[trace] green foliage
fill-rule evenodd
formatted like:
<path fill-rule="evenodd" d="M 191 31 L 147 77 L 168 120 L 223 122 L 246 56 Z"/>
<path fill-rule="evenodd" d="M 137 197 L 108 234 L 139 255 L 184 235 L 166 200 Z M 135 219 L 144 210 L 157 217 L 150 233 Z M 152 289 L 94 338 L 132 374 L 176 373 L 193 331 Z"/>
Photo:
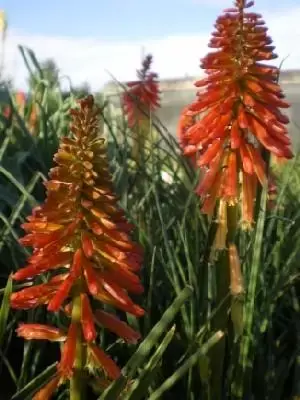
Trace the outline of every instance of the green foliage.
<path fill-rule="evenodd" d="M 0 348 L 3 347 L 3 341 L 5 333 L 7 326 L 8 319 L 10 307 L 9 299 L 12 292 L 12 281 L 11 277 L 7 280 L 7 284 L 3 294 L 2 302 L 0 310 Z"/>
<path fill-rule="evenodd" d="M 175 316 L 185 301 L 190 297 L 192 293 L 191 289 L 188 287 L 182 291 L 171 305 L 164 313 L 158 323 L 154 326 L 124 367 L 120 378 L 113 383 L 102 395 L 98 400 L 112 400 L 118 397 L 125 387 L 134 377 L 138 369 L 141 368 L 146 358 L 158 341 L 170 323 L 174 320 Z M 150 374 L 153 364 L 148 368 L 148 374 Z M 146 366 L 140 377 L 143 375 L 147 377 L 145 372 Z M 138 380 L 136 380 L 137 388 L 139 387 Z M 132 398 L 131 395 L 126 394 L 128 398 Z M 161 346 L 159 351 L 161 352 Z"/>
<path fill-rule="evenodd" d="M 57 363 L 53 363 L 52 365 L 48 367 L 31 381 L 27 384 L 20 390 L 12 396 L 11 400 L 28 400 L 32 399 L 32 396 L 55 376 L 57 369 Z"/>
<path fill-rule="evenodd" d="M 106 332 L 101 332 L 101 344 L 123 367 L 122 376 L 102 393 L 96 388 L 96 398 L 113 399 L 123 390 L 119 398 L 127 400 L 156 399 L 218 400 L 214 393 L 221 393 L 224 399 L 289 399 L 300 395 L 299 379 L 300 333 L 299 314 L 300 184 L 299 179 L 300 165 L 298 159 L 275 171 L 278 176 L 278 194 L 274 209 L 269 209 L 265 191 L 257 203 L 258 221 L 253 232 L 238 231 L 236 239 L 239 248 L 245 284 L 245 295 L 238 299 L 219 298 L 216 288 L 218 281 L 226 272 L 221 253 L 216 260 L 209 259 L 210 239 L 214 230 L 214 224 L 201 214 L 198 199 L 193 190 L 198 177 L 181 154 L 175 139 L 154 117 L 151 122 L 146 148 L 139 164 L 131 158 L 132 136 L 122 113 L 116 113 L 106 99 L 99 95 L 96 100 L 103 106 L 102 113 L 111 167 L 116 191 L 129 219 L 137 226 L 136 238 L 145 248 L 145 260 L 142 275 L 146 293 L 137 300 L 148 311 L 142 321 L 124 314 L 129 325 L 141 331 L 144 339 L 138 346 L 127 346 Z M 33 207 L 44 200 L 43 181 L 52 165 L 52 158 L 61 137 L 68 134 L 68 109 L 75 103 L 76 95 L 62 93 L 55 83 L 47 81 L 48 77 L 30 49 L 20 48 L 33 84 L 24 116 L 19 115 L 11 92 L 3 86 L 0 99 L 1 109 L 10 104 L 13 109 L 12 118 L 0 117 L 0 266 L 1 299 L 0 318 L 0 380 L 10 382 L 8 398 L 19 399 L 31 398 L 42 382 L 51 378 L 56 366 L 47 367 L 57 360 L 59 350 L 44 343 L 24 342 L 15 337 L 14 330 L 20 321 L 63 324 L 63 320 L 54 320 L 41 309 L 28 312 L 9 312 L 8 299 L 11 290 L 20 287 L 11 282 L 9 275 L 24 264 L 28 252 L 17 243 L 21 234 L 20 225 Z M 39 115 L 37 132 L 33 135 L 28 125 L 29 114 L 33 104 L 37 107 Z M 214 357 L 220 363 L 220 373 L 216 378 L 211 376 Z M 215 328 L 221 311 L 226 320 L 226 330 Z M 61 389 L 56 398 L 67 399 L 67 392 Z M 239 330 L 235 330 L 230 320 L 238 321 Z"/>

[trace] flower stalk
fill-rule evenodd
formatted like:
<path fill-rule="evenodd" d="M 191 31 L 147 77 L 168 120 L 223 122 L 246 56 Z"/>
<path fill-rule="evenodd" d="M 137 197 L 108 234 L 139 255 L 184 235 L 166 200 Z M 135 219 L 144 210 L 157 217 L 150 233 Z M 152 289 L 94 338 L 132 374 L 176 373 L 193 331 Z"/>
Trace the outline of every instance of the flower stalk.
<path fill-rule="evenodd" d="M 77 330 L 76 347 L 76 353 L 74 363 L 74 372 L 71 378 L 70 383 L 70 400 L 84 400 L 86 392 L 85 384 L 86 386 L 85 377 L 85 373 L 84 368 L 86 361 L 86 348 L 82 340 L 82 334 L 79 328 L 81 323 L 82 318 L 81 311 L 81 292 L 79 287 L 74 295 L 72 303 L 73 303 L 72 310 L 71 324 L 76 324 L 78 328 Z"/>

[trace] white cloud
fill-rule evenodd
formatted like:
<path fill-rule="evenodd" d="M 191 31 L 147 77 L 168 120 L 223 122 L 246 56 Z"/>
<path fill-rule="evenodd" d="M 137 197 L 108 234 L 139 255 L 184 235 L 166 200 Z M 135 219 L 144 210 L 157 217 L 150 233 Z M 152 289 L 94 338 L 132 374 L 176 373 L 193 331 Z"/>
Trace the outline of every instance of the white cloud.
<path fill-rule="evenodd" d="M 194 36 L 175 36 L 141 42 L 113 42 L 106 41 L 97 38 L 48 37 L 40 35 L 32 35 L 22 32 L 12 31 L 8 33 L 5 51 L 6 73 L 13 77 L 16 85 L 21 88 L 26 87 L 26 69 L 17 48 L 18 43 L 34 49 L 38 59 L 54 58 L 59 66 L 62 75 L 68 75 L 74 85 L 88 80 L 93 90 L 99 89 L 106 81 L 110 80 L 107 70 L 120 80 L 129 80 L 135 78 L 136 70 L 140 66 L 142 46 L 147 53 L 152 53 L 154 57 L 153 69 L 158 72 L 161 78 L 178 77 L 186 75 L 201 76 L 202 72 L 199 68 L 199 60 L 207 53 L 207 46 L 210 36 L 210 32 L 202 32 Z M 278 53 L 280 57 L 278 62 L 289 55 L 284 65 L 285 68 L 300 68 L 300 47 L 296 45 L 300 40 L 299 22 L 300 18 L 300 7 L 288 10 L 274 11 L 267 11 L 263 13 Z"/>

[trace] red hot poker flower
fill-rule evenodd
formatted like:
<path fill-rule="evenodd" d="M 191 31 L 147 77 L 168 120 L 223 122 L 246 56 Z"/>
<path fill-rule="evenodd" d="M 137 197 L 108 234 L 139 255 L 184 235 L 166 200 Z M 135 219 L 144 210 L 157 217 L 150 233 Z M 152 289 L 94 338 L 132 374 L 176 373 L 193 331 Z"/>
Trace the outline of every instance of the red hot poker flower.
<path fill-rule="evenodd" d="M 99 366 L 103 368 L 111 379 L 117 376 L 118 367 L 96 346 L 95 341 L 97 334 L 94 315 L 90 302 L 90 296 L 100 301 L 114 306 L 136 316 L 142 316 L 145 312 L 129 298 L 128 293 L 142 294 L 143 288 L 137 275 L 143 258 L 142 249 L 129 238 L 133 227 L 127 222 L 123 211 L 118 208 L 110 177 L 103 139 L 98 136 L 98 116 L 99 110 L 95 107 L 93 97 L 90 96 L 80 102 L 80 108 L 71 110 L 73 138 L 64 138 L 54 159 L 58 165 L 49 172 L 50 180 L 46 183 L 47 199 L 43 205 L 34 209 L 32 214 L 22 226 L 27 234 L 20 240 L 23 245 L 33 247 L 33 253 L 28 260 L 28 264 L 13 275 L 14 280 L 18 281 L 32 278 L 46 272 L 50 275 L 48 282 L 27 287 L 11 295 L 11 304 L 13 308 L 24 309 L 47 305 L 49 311 L 56 312 L 67 306 L 71 320 L 68 333 L 64 335 L 53 327 L 46 327 L 37 324 L 21 325 L 18 329 L 18 334 L 28 339 L 65 340 L 57 374 L 64 380 L 73 378 L 75 368 L 84 369 L 87 365 L 78 366 L 76 349 L 79 345 L 86 352 L 88 348 Z M 130 328 L 102 316 L 101 325 L 109 328 L 122 336 L 134 338 Z M 48 384 L 51 391 L 57 382 L 53 380 L 53 385 Z"/>
<path fill-rule="evenodd" d="M 150 68 L 152 63 L 152 55 L 147 55 L 143 61 L 141 70 L 137 70 L 138 77 L 137 81 L 128 82 L 127 85 L 129 89 L 123 94 L 123 104 L 124 110 L 128 117 L 128 126 L 132 128 L 140 121 L 146 119 L 149 113 L 154 111 L 160 107 L 160 99 L 159 97 L 160 93 L 157 78 L 158 77 L 156 73 L 150 72 Z"/>
<path fill-rule="evenodd" d="M 195 154 L 198 166 L 205 169 L 206 173 L 196 192 L 204 199 L 203 211 L 209 213 L 213 211 L 217 198 L 223 198 L 229 205 L 237 203 L 240 195 L 242 196 L 242 220 L 248 227 L 253 221 L 253 211 L 256 183 L 266 184 L 267 180 L 262 152 L 262 147 L 279 158 L 292 158 L 292 154 L 286 124 L 290 121 L 279 109 L 289 107 L 277 82 L 279 72 L 278 68 L 262 64 L 263 60 L 271 60 L 277 57 L 273 51 L 272 40 L 267 34 L 267 29 L 259 14 L 247 11 L 254 3 L 253 1 L 236 0 L 233 8 L 225 10 L 223 15 L 218 18 L 209 45 L 215 50 L 202 59 L 201 67 L 206 70 L 207 77 L 194 84 L 200 89 L 197 100 L 184 110 L 184 115 L 192 117 L 201 116 L 199 120 L 184 131 L 180 130 L 183 150 L 189 157 Z"/>

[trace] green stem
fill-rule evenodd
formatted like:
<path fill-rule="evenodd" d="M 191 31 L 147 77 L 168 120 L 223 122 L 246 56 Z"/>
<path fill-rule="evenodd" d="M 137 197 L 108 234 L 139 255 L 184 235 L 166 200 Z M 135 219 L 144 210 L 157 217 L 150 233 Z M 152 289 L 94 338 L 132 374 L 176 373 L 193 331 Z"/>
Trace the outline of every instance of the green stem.
<path fill-rule="evenodd" d="M 74 373 L 70 381 L 70 400 L 84 400 L 85 398 L 86 386 L 85 388 L 86 383 L 84 369 L 86 358 L 86 349 L 82 341 L 81 322 L 81 306 L 80 291 L 79 287 L 75 294 L 73 299 L 72 318 L 72 322 L 76 323 L 81 327 L 78 330 L 76 348 L 76 354 L 74 368 Z"/>
<path fill-rule="evenodd" d="M 229 265 L 228 252 L 227 249 L 220 252 L 218 260 L 214 267 L 215 268 L 216 286 L 216 302 L 218 309 L 212 321 L 212 326 L 214 332 L 220 330 L 227 333 L 228 333 L 229 322 L 228 317 L 228 312 L 230 308 L 230 303 L 229 288 L 230 282 Z M 211 390 L 211 398 L 215 400 L 219 400 L 223 398 L 224 384 L 224 373 L 226 344 L 226 338 L 222 339 L 211 349 L 210 356 L 210 372 L 211 378 L 210 382 Z M 227 226 L 228 230 L 226 243 L 228 248 L 229 243 L 233 242 L 236 234 L 237 224 L 237 206 L 227 206 Z M 224 299 L 228 299 L 225 302 Z"/>
<path fill-rule="evenodd" d="M 239 294 L 239 295 L 235 296 L 231 294 L 231 319 L 233 326 L 233 335 L 228 334 L 229 342 L 229 347 L 233 346 L 233 342 L 237 337 L 241 335 L 243 328 L 243 296 Z M 227 245 L 229 249 L 230 244 L 234 244 L 237 231 L 238 217 L 238 208 L 236 205 L 228 208 L 228 226 Z M 230 269 L 229 254 L 227 251 L 227 261 L 228 269 Z M 230 285 L 234 283 L 230 281 L 231 278 L 229 279 Z"/>
<path fill-rule="evenodd" d="M 229 270 L 227 252 L 228 251 L 224 250 L 220 252 L 218 262 L 212 267 L 215 268 L 216 288 L 216 307 L 218 308 L 214 317 L 212 320 L 212 328 L 213 332 L 220 330 L 227 333 L 228 331 L 228 311 L 230 306 L 228 294 L 229 290 Z M 210 385 L 211 399 L 216 400 L 221 400 L 223 397 L 223 384 L 225 360 L 226 342 L 226 338 L 224 337 L 210 350 Z M 226 301 L 223 300 L 227 297 Z"/>

